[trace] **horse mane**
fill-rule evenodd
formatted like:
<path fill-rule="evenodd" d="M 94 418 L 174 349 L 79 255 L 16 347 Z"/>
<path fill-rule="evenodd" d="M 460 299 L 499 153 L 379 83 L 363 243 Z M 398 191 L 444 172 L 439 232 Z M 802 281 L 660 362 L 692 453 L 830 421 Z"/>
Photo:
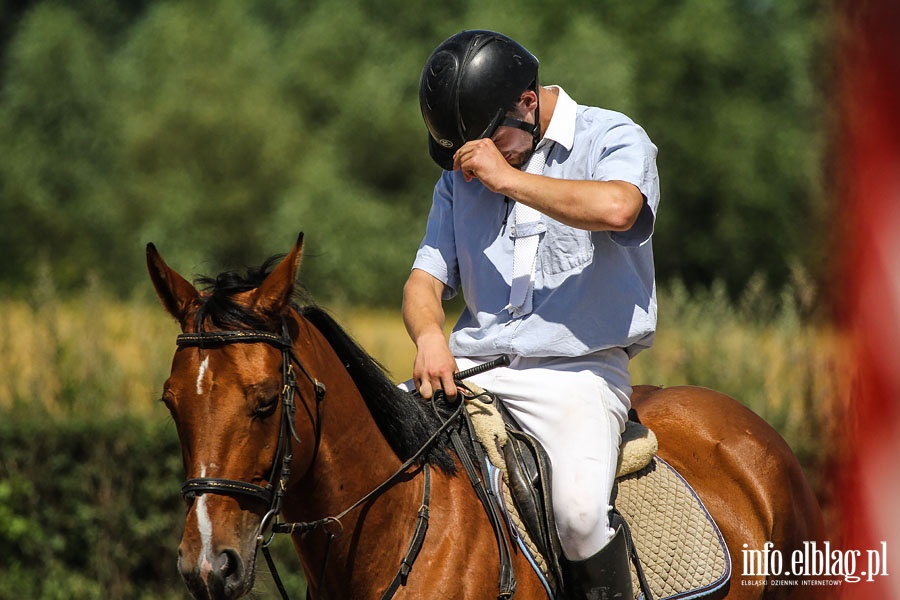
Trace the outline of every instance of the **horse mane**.
<path fill-rule="evenodd" d="M 449 415 L 452 411 L 447 402 L 438 402 L 433 405 L 415 397 L 397 387 L 391 380 L 380 363 L 363 350 L 351 336 L 334 320 L 328 312 L 315 305 L 308 305 L 300 309 L 301 315 L 319 330 L 329 342 L 363 396 L 373 418 L 400 460 L 407 460 L 419 450 Z M 448 436 L 442 436 L 427 455 L 428 462 L 450 473 L 455 472 L 455 463 L 448 453 L 450 444 Z"/>
<path fill-rule="evenodd" d="M 322 334 L 332 347 L 362 395 L 374 421 L 399 459 L 405 461 L 412 457 L 427 441 L 453 410 L 446 402 L 427 403 L 403 391 L 393 383 L 382 365 L 365 351 L 334 319 L 328 312 L 314 303 L 307 292 L 299 284 L 295 284 L 293 308 Z M 234 271 L 224 272 L 215 277 L 197 277 L 197 283 L 203 287 L 204 293 L 196 317 L 198 331 L 209 324 L 218 329 L 252 329 L 276 332 L 271 322 L 232 299 L 234 295 L 257 288 L 282 257 L 277 255 L 270 258 L 259 267 L 246 269 L 245 274 Z M 455 464 L 449 452 L 451 445 L 446 434 L 434 444 L 424 458 L 430 464 L 449 473 L 455 472 Z"/>

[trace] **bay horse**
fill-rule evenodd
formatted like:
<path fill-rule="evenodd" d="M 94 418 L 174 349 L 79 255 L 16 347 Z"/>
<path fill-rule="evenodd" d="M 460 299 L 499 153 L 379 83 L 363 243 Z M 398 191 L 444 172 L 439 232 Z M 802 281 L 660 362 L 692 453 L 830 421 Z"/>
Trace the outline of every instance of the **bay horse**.
<path fill-rule="evenodd" d="M 399 390 L 380 367 L 320 307 L 296 305 L 296 279 L 302 253 L 302 233 L 290 253 L 244 275 L 223 273 L 199 290 L 166 264 L 152 243 L 147 245 L 147 262 L 153 286 L 166 309 L 182 328 L 162 398 L 176 423 L 187 481 L 182 489 L 187 505 L 184 533 L 178 551 L 178 568 L 195 599 L 238 599 L 252 590 L 258 548 L 275 521 L 284 518 L 307 580 L 311 599 L 426 598 L 498 598 L 498 543 L 486 513 L 445 442 L 426 446 L 443 420 L 429 405 Z M 659 455 L 675 467 L 693 487 L 720 526 L 732 557 L 733 578 L 721 595 L 733 599 L 821 596 L 822 588 L 776 587 L 762 574 L 743 574 L 744 552 L 763 550 L 767 543 L 787 557 L 805 542 L 821 540 L 823 525 L 817 502 L 789 446 L 770 426 L 738 402 L 716 391 L 693 387 L 655 388 L 636 386 L 632 405 L 640 420 L 658 434 Z M 512 552 L 516 600 L 547 598 L 547 593 L 521 551 Z M 428 452 L 417 461 L 417 451 L 424 446 Z"/>

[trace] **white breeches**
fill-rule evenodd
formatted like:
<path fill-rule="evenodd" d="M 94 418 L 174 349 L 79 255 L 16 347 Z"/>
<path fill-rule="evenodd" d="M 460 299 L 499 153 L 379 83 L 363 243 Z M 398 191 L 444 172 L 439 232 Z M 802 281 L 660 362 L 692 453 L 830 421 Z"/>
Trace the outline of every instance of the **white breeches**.
<path fill-rule="evenodd" d="M 627 420 L 631 392 L 627 353 L 617 348 L 578 358 L 536 358 L 514 357 L 509 367 L 497 368 L 472 378 L 474 383 L 498 395 L 524 431 L 539 440 L 546 450 L 552 465 L 552 497 L 556 522 L 563 551 L 569 560 L 584 560 L 599 551 L 614 536 L 608 520 L 609 502 L 616 470 L 621 435 Z M 458 368 L 463 370 L 489 360 L 457 358 Z"/>

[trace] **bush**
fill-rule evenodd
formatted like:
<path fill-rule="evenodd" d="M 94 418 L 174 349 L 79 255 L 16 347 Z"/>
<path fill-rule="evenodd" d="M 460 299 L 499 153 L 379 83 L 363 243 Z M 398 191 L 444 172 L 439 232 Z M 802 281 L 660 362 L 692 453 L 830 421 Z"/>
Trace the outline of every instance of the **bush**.
<path fill-rule="evenodd" d="M 26 598 L 52 600 L 128 598 L 153 600 L 187 597 L 176 567 L 176 550 L 182 534 L 184 512 L 180 492 L 183 470 L 179 445 L 173 423 L 126 418 L 58 421 L 39 414 L 4 414 L 0 422 L 0 544 L 3 556 L 0 566 L 0 599 Z M 303 588 L 288 540 L 279 540 L 276 560 L 292 593 Z M 275 589 L 266 577 L 258 577 L 257 589 Z"/>
<path fill-rule="evenodd" d="M 13 549 L 0 569 L 0 598 L 176 598 L 180 582 L 175 565 L 175 551 L 180 535 L 182 514 L 179 496 L 181 471 L 180 452 L 174 427 L 125 419 L 103 421 L 79 420 L 56 422 L 43 416 L 7 415 L 0 426 L 0 546 Z"/>

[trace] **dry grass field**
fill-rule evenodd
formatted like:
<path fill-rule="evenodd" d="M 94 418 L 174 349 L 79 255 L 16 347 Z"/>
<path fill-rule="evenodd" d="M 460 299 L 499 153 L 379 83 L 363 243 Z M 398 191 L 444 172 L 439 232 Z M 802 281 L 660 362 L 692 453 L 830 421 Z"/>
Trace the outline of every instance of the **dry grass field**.
<path fill-rule="evenodd" d="M 694 294 L 675 284 L 660 294 L 660 324 L 654 348 L 640 354 L 632 363 L 633 382 L 667 386 L 689 384 L 713 388 L 738 398 L 773 424 L 796 450 L 821 496 L 828 496 L 825 471 L 840 448 L 841 430 L 850 414 L 848 410 L 852 375 L 847 363 L 844 337 L 828 325 L 800 318 L 813 299 L 797 285 L 775 298 L 751 285 L 739 302 L 729 302 L 720 287 Z M 42 413 L 60 419 L 75 415 L 82 418 L 129 415 L 156 420 L 168 417 L 157 401 L 169 368 L 178 327 L 158 305 L 150 301 L 121 302 L 96 289 L 66 301 L 48 293 L 29 303 L 19 300 L 0 300 L 0 414 Z M 401 323 L 399 312 L 336 308 L 333 314 L 399 382 L 409 376 L 415 351 Z"/>

